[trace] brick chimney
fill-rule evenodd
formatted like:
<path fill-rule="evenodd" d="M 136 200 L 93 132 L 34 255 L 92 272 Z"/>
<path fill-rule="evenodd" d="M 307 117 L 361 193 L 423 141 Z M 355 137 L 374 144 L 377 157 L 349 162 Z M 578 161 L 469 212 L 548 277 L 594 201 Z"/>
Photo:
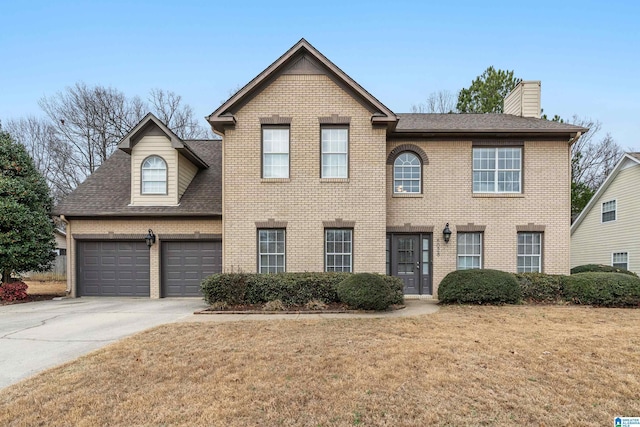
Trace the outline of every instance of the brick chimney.
<path fill-rule="evenodd" d="M 541 81 L 521 81 L 505 98 L 503 104 L 503 113 L 510 114 L 522 117 L 526 117 L 541 118 Z"/>

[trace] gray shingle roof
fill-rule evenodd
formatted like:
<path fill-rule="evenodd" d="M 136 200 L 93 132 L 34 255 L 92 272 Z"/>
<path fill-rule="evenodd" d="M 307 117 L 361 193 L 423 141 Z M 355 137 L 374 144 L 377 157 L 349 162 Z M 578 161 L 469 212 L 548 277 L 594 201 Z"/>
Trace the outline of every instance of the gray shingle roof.
<path fill-rule="evenodd" d="M 183 142 L 196 154 L 209 165 L 209 169 L 200 169 L 181 198 L 179 206 L 129 206 L 131 194 L 131 156 L 120 150 L 113 153 L 107 161 L 55 207 L 54 214 L 68 217 L 89 216 L 212 216 L 221 215 L 222 208 L 221 167 L 221 140 L 188 140 Z"/>
<path fill-rule="evenodd" d="M 627 154 L 638 160 L 640 160 L 640 152 L 630 152 L 628 153 Z"/>
<path fill-rule="evenodd" d="M 398 133 L 411 132 L 457 133 L 466 132 L 485 132 L 498 133 L 503 132 L 526 133 L 565 133 L 586 132 L 588 129 L 568 124 L 533 118 L 528 118 L 507 114 L 435 114 L 413 113 L 398 113 L 399 121 L 394 132 Z"/>

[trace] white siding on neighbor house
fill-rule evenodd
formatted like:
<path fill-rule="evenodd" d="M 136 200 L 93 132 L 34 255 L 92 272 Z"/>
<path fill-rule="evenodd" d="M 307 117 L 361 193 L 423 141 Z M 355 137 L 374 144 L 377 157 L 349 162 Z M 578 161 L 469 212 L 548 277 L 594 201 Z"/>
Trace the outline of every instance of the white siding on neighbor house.
<path fill-rule="evenodd" d="M 54 232 L 55 239 L 56 243 L 56 248 L 59 249 L 66 249 L 67 247 L 66 239 L 66 235 L 63 235 L 56 232 Z"/>
<path fill-rule="evenodd" d="M 131 204 L 141 206 L 178 205 L 178 181 L 177 177 L 178 163 L 178 152 L 172 147 L 169 139 L 164 136 L 159 136 L 145 135 L 133 148 L 131 154 L 131 174 L 132 178 L 131 189 Z M 141 166 L 143 161 L 148 157 L 154 155 L 162 157 L 165 161 L 167 165 L 167 195 L 145 195 L 141 194 Z"/>
<path fill-rule="evenodd" d="M 188 187 L 190 183 L 195 176 L 197 172 L 197 167 L 181 154 L 178 154 L 178 200 L 180 200 Z"/>
<path fill-rule="evenodd" d="M 612 252 L 628 252 L 629 270 L 640 273 L 640 192 L 637 188 L 640 184 L 640 166 L 627 159 L 628 164 L 623 167 L 611 182 L 608 188 L 599 196 L 597 201 L 575 229 L 571 237 L 571 267 L 592 263 L 612 265 Z M 616 200 L 616 220 L 602 223 L 602 203 L 612 200 Z"/>

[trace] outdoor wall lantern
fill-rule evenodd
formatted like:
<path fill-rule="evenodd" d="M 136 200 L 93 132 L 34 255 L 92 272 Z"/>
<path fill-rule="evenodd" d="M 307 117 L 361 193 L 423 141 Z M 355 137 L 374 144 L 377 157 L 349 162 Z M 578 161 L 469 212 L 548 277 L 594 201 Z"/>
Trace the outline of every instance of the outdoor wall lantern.
<path fill-rule="evenodd" d="M 145 240 L 147 245 L 149 248 L 154 244 L 156 240 L 156 236 L 155 235 L 151 229 L 149 229 L 148 232 L 147 236 L 145 236 Z"/>
<path fill-rule="evenodd" d="M 443 238 L 445 243 L 448 243 L 450 239 L 452 232 L 449 227 L 449 223 L 446 223 L 446 225 L 443 231 Z"/>

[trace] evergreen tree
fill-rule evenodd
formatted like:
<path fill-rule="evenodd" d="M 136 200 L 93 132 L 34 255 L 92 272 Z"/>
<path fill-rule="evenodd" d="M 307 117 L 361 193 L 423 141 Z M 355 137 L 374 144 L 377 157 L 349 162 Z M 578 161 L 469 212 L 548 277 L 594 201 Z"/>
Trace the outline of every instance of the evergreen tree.
<path fill-rule="evenodd" d="M 54 226 L 51 217 L 52 201 L 47 184 L 34 165 L 24 146 L 14 141 L 9 133 L 3 131 L 0 126 L 0 273 L 2 273 L 2 283 L 9 283 L 12 272 L 22 272 L 32 270 L 42 271 L 48 269 L 55 256 Z"/>

